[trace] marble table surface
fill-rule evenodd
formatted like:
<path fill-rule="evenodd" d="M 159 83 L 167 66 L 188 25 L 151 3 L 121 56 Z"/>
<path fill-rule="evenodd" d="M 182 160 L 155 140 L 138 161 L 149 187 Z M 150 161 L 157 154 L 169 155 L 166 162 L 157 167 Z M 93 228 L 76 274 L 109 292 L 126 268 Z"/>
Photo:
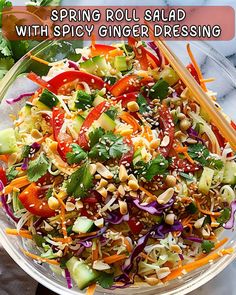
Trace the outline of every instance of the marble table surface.
<path fill-rule="evenodd" d="M 32 295 L 36 294 L 37 283 L 21 270 L 0 246 L 0 295 Z M 189 293 L 191 295 L 203 295 L 208 294 L 221 295 L 223 294 L 232 295 L 236 294 L 236 262 L 234 262 L 223 271 L 223 272 L 206 284 L 193 292 Z M 151 5 L 159 6 L 164 5 L 227 5 L 233 6 L 236 10 L 236 0 L 161 0 L 145 0 L 145 4 L 146 6 Z M 212 46 L 229 59 L 236 68 L 236 37 L 230 41 L 220 41 L 210 42 Z M 112 5 L 127 5 L 127 0 L 111 1 L 113 0 L 90 0 L 89 5 L 103 5 L 107 6 Z M 61 2 L 65 5 L 88 5 L 88 0 L 83 0 L 78 1 L 74 0 L 65 0 Z M 128 5 L 143 5 L 144 3 L 142 0 L 129 0 Z M 13 3 L 17 5 L 24 5 L 25 0 L 14 0 Z M 47 295 L 47 293 L 43 294 Z M 235 96 L 236 98 L 236 91 Z"/>

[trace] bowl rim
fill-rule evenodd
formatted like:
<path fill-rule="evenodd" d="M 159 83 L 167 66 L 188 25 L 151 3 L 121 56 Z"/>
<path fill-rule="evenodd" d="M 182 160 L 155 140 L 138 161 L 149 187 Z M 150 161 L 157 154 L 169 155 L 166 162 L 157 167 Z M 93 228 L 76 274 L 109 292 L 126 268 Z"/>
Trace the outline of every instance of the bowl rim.
<path fill-rule="evenodd" d="M 13 244 L 7 237 L 4 230 L 0 227 L 1 244 L 9 255 L 25 272 L 39 283 L 43 285 L 47 288 L 59 294 L 63 295 L 68 294 L 68 295 L 85 294 L 81 291 L 77 290 L 71 290 L 58 284 L 57 283 L 41 273 L 29 263 L 29 257 L 23 257 L 13 245 Z M 203 272 L 197 277 L 187 282 L 173 290 L 161 294 L 166 295 L 184 295 L 196 289 L 211 280 L 227 267 L 236 257 L 236 250 L 233 254 L 226 256 L 215 263 L 213 267 Z M 236 70 L 229 60 L 214 48 L 207 42 L 203 41 L 191 41 L 190 44 L 199 49 L 214 60 L 225 72 L 230 80 L 236 85 Z M 22 62 L 27 62 L 28 55 L 26 54 L 10 69 L 4 78 L 0 81 L 0 92 L 3 97 L 14 78 L 12 78 L 19 68 Z M 31 50 L 31 54 L 38 54 L 40 51 L 45 49 L 44 45 L 48 39 L 39 44 Z M 186 43 L 186 41 L 169 41 L 174 42 Z M 106 290 L 103 294 L 110 294 Z M 149 290 L 145 290 L 145 292 Z"/>

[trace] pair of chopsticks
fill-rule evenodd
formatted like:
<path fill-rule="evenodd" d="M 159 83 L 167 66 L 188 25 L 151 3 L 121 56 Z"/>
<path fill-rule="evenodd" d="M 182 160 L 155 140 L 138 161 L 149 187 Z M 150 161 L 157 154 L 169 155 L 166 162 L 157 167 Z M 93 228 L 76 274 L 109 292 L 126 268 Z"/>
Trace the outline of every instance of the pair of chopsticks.
<path fill-rule="evenodd" d="M 180 60 L 167 45 L 163 40 L 159 39 L 155 39 L 154 41 L 170 64 L 173 68 L 178 74 L 181 79 L 192 93 L 196 102 L 208 113 L 211 119 L 214 124 L 219 130 L 224 138 L 229 142 L 232 149 L 236 152 L 236 132 L 231 125 L 224 116 L 221 110 L 218 109 L 214 103 L 195 80 Z"/>

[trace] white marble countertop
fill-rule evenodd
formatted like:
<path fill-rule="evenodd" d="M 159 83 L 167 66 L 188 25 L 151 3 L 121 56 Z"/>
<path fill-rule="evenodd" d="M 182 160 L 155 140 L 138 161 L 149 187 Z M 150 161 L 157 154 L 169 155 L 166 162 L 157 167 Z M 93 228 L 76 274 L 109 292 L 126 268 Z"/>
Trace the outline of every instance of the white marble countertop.
<path fill-rule="evenodd" d="M 14 295 L 18 293 L 20 295 L 34 295 L 36 290 L 37 283 L 21 270 L 5 252 L 4 250 L 0 249 L 0 257 L 1 263 L 0 270 L 0 295 Z M 234 262 L 215 278 L 203 286 L 193 292 L 189 295 L 203 295 L 208 294 L 221 295 L 223 294 L 232 295 L 236 294 L 236 262 Z M 161 0 L 145 0 L 145 6 L 152 5 L 158 6 L 165 5 L 230 5 L 236 9 L 236 0 Z M 219 51 L 230 60 L 232 64 L 236 67 L 236 37 L 230 41 L 220 41 L 210 42 L 213 47 Z M 113 0 L 89 0 L 90 5 L 111 5 L 120 4 L 118 6 L 127 5 L 127 0 L 111 1 Z M 78 5 L 88 5 L 88 0 L 82 0 L 78 1 L 74 0 L 66 0 L 62 1 L 64 5 L 74 5 L 78 3 Z M 142 5 L 144 4 L 143 0 L 129 0 L 128 5 Z M 12 3 L 19 5 L 24 5 L 25 0 L 16 0 Z M 4 264 L 6 270 L 1 269 Z M 9 283 L 14 280 L 14 285 Z"/>

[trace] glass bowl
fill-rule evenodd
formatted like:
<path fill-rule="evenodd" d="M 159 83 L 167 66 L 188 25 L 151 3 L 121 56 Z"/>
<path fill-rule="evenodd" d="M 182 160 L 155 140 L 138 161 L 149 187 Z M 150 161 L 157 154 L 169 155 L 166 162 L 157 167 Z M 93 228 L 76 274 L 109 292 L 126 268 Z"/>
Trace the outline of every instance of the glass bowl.
<path fill-rule="evenodd" d="M 208 88 L 218 93 L 218 102 L 223 108 L 225 113 L 235 120 L 236 118 L 236 98 L 236 71 L 229 61 L 206 43 L 202 42 L 192 42 L 192 49 L 202 69 L 203 74 L 205 78 L 214 77 L 216 78 L 215 82 L 209 83 Z M 5 214 L 0 207 L 0 237 L 2 245 L 8 253 L 21 268 L 33 278 L 41 284 L 59 294 L 77 295 L 84 293 L 75 287 L 69 290 L 64 279 L 60 276 L 52 272 L 50 268 L 45 264 L 41 265 L 27 257 L 26 258 L 20 249 L 25 246 L 24 242 L 20 237 L 12 236 L 8 236 L 5 232 L 5 228 L 14 226 Z M 233 261 L 236 256 L 236 252 L 231 255 L 225 256 L 214 262 L 187 274 L 167 284 L 153 287 L 148 286 L 130 287 L 129 289 L 105 290 L 97 287 L 97 294 L 134 294 L 145 294 L 150 295 L 154 294 L 171 295 L 185 294 L 199 287 L 207 282 L 218 274 L 228 265 Z M 25 56 L 9 71 L 0 84 L 0 115 L 1 119 L 0 124 L 0 129 L 13 124 L 9 118 L 9 114 L 14 114 L 19 107 L 18 105 L 10 106 L 5 103 L 5 98 L 15 97 L 26 90 L 28 92 L 37 88 L 35 84 L 29 83 L 23 74 L 32 70 L 38 74 L 45 74 L 48 70 L 46 66 L 39 64 Z M 59 41 L 45 41 L 33 49 L 32 53 L 47 60 L 53 61 L 65 58 L 76 59 L 73 48 L 83 45 L 79 42 L 74 43 Z M 181 42 L 173 41 L 168 43 L 174 51 L 182 60 L 186 64 L 190 62 L 186 52 L 186 42 Z M 236 250 L 236 231 L 231 230 L 221 232 L 221 238 L 228 237 L 229 239 L 227 243 L 224 247 L 232 247 Z"/>

